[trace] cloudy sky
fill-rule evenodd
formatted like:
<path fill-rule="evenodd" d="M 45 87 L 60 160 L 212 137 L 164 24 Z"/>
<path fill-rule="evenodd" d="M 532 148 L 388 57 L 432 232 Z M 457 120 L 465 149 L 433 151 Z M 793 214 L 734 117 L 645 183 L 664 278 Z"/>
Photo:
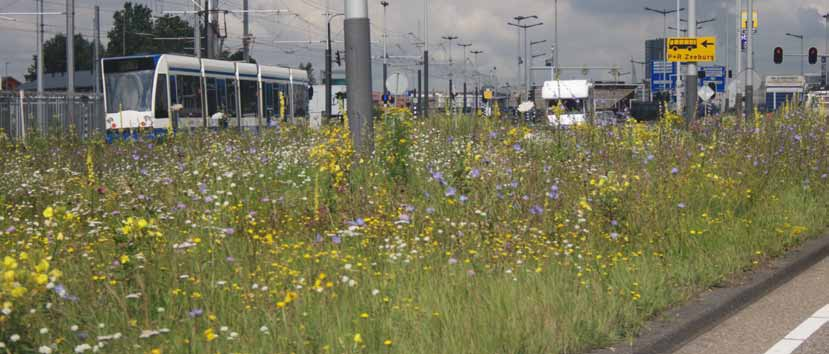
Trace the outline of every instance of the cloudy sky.
<path fill-rule="evenodd" d="M 456 45 L 459 41 L 471 43 L 470 50 L 485 51 L 478 57 L 477 70 L 487 76 L 494 71 L 500 83 L 517 83 L 517 30 L 505 24 L 512 18 L 521 15 L 537 15 L 544 25 L 530 30 L 530 40 L 549 40 L 534 48 L 534 54 L 549 53 L 553 41 L 555 17 L 552 0 L 428 0 L 430 4 L 430 42 L 432 61 L 436 63 L 432 70 L 433 86 L 445 87 L 448 71 L 449 48 L 442 36 L 455 35 L 460 37 L 452 49 L 455 75 L 460 76 L 463 50 Z M 644 56 L 644 40 L 660 36 L 663 32 L 663 16 L 644 11 L 645 6 L 670 9 L 676 7 L 676 0 L 559 0 L 559 40 L 561 65 L 567 67 L 619 67 L 622 72 L 631 72 L 630 58 L 642 60 Z M 323 67 L 323 45 L 278 43 L 286 41 L 319 41 L 324 39 L 325 27 L 323 14 L 329 5 L 333 11 L 342 11 L 344 0 L 250 0 L 252 9 L 282 9 L 292 11 L 289 15 L 258 14 L 252 17 L 251 29 L 256 39 L 252 54 L 260 63 L 297 66 L 300 62 L 311 61 L 317 69 Z M 788 32 L 805 34 L 807 48 L 814 46 L 824 53 L 826 31 L 823 16 L 829 12 L 829 0 L 759 0 L 754 2 L 760 16 L 755 59 L 760 74 L 799 74 L 800 58 L 787 57 L 783 65 L 772 65 L 771 55 L 773 47 L 782 46 L 789 55 L 799 53 L 800 41 L 784 36 Z M 419 56 L 415 37 L 423 38 L 424 0 L 388 0 L 389 56 Z M 697 0 L 698 20 L 717 19 L 705 25 L 700 34 L 718 37 L 718 64 L 734 65 L 736 0 Z M 17 17 L 15 22 L 0 20 L 0 60 L 10 62 L 8 68 L 11 75 L 22 77 L 35 50 L 34 18 Z M 76 0 L 78 31 L 90 38 L 93 30 L 92 7 L 98 4 L 102 9 L 102 27 L 105 34 L 111 24 L 113 13 L 123 6 L 124 1 L 106 0 Z M 382 56 L 383 11 L 379 0 L 369 0 L 374 56 Z M 191 0 L 136 0 L 160 13 L 165 10 L 191 10 Z M 241 46 L 241 16 L 229 15 L 227 47 L 234 49 Z M 34 0 L 0 0 L 0 12 L 34 11 Z M 393 59 L 392 72 L 403 72 L 414 81 L 415 59 Z M 65 31 L 65 19 L 61 16 L 47 16 L 48 35 Z M 242 0 L 218 0 L 222 9 L 241 9 Z M 63 11 L 65 7 L 63 0 L 46 0 L 47 11 Z M 342 40 L 342 19 L 332 21 L 335 40 Z M 593 70 L 589 75 L 595 79 L 610 79 L 608 70 Z M 806 64 L 806 72 L 820 72 L 820 66 Z M 375 72 L 375 86 L 379 85 L 380 69 L 378 60 Z M 668 17 L 668 26 L 675 26 L 676 17 Z M 469 71 L 474 71 L 471 54 L 469 55 Z M 544 73 L 537 73 L 536 82 L 544 79 Z M 635 68 L 641 80 L 642 66 Z M 569 74 L 581 76 L 581 70 Z M 682 6 L 687 6 L 688 0 L 682 0 Z M 543 65 L 542 57 L 535 65 Z"/>

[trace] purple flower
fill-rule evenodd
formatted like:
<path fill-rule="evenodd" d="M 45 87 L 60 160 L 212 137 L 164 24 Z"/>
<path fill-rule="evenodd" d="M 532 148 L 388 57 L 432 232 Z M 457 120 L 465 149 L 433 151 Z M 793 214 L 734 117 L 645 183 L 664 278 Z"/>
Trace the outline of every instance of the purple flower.
<path fill-rule="evenodd" d="M 428 214 L 433 214 L 435 213 L 435 209 L 433 207 L 429 207 L 425 210 L 427 213 Z"/>
<path fill-rule="evenodd" d="M 229 263 L 231 263 L 235 262 L 235 258 L 231 256 L 227 256 L 229 257 L 226 257 L 226 261 Z"/>
<path fill-rule="evenodd" d="M 407 214 L 400 214 L 399 217 L 398 221 L 404 223 L 410 223 L 411 221 L 411 217 Z"/>
<path fill-rule="evenodd" d="M 5 233 L 14 233 L 17 229 L 13 226 L 8 227 L 5 231 Z"/>
<path fill-rule="evenodd" d="M 653 161 L 655 157 L 653 156 L 655 155 L 649 154 L 648 153 L 647 160 L 648 161 Z"/>
<path fill-rule="evenodd" d="M 470 172 L 469 176 L 472 178 L 478 178 L 480 175 L 480 170 L 478 169 L 472 169 Z"/>
<path fill-rule="evenodd" d="M 340 239 L 342 238 L 337 235 L 335 235 L 331 237 L 332 243 L 336 244 L 340 244 L 342 240 Z"/>
<path fill-rule="evenodd" d="M 513 146 L 514 151 L 519 152 L 523 151 L 522 150 L 522 148 L 520 144 L 519 143 L 515 143 Z"/>
<path fill-rule="evenodd" d="M 619 238 L 619 234 L 615 232 L 612 232 L 610 235 L 611 239 L 615 241 L 616 240 Z"/>
<path fill-rule="evenodd" d="M 204 201 L 207 203 L 211 203 L 215 200 L 214 199 L 212 196 L 209 196 L 205 197 Z"/>
<path fill-rule="evenodd" d="M 677 175 L 679 173 L 679 169 L 677 167 L 673 167 L 671 170 L 671 174 L 673 175 Z"/>
<path fill-rule="evenodd" d="M 269 203 L 270 201 L 270 199 L 266 197 L 265 197 L 261 199 L 260 198 L 260 202 L 265 203 Z"/>
<path fill-rule="evenodd" d="M 59 297 L 61 299 L 70 301 L 74 302 L 79 300 L 77 296 L 70 295 L 62 284 L 56 284 L 52 289 Z"/>
<path fill-rule="evenodd" d="M 314 243 L 321 243 L 323 240 L 322 236 L 318 233 L 317 233 L 315 237 Z"/>
<path fill-rule="evenodd" d="M 223 233 L 226 235 L 230 236 L 234 234 L 235 233 L 235 229 L 231 228 L 225 228 L 224 230 L 223 228 Z"/>
<path fill-rule="evenodd" d="M 680 203 L 676 206 L 680 209 L 684 209 L 686 208 L 686 204 L 684 203 Z"/>
<path fill-rule="evenodd" d="M 490 138 L 494 139 L 497 138 L 498 134 L 498 132 L 497 131 L 493 131 L 489 133 Z"/>
<path fill-rule="evenodd" d="M 547 194 L 547 196 L 549 199 L 556 200 L 559 198 L 559 188 L 557 185 L 553 185 L 550 190 Z"/>
<path fill-rule="evenodd" d="M 189 311 L 189 315 L 192 319 L 193 318 L 199 317 L 203 315 L 203 310 L 199 308 L 192 309 L 194 310 Z"/>
<path fill-rule="evenodd" d="M 529 210 L 532 215 L 541 215 L 544 211 L 544 210 L 541 206 L 537 205 L 534 205 L 534 206 L 529 209 L 531 210 Z"/>
<path fill-rule="evenodd" d="M 187 209 L 186 208 L 187 206 L 183 203 L 179 203 L 176 205 L 176 209 L 181 210 Z"/>
<path fill-rule="evenodd" d="M 358 218 L 353 221 L 348 221 L 347 223 L 348 225 L 362 227 L 366 225 L 364 219 L 362 218 Z"/>
<path fill-rule="evenodd" d="M 452 187 L 448 187 L 445 193 L 445 196 L 448 197 L 454 197 L 456 194 L 456 189 Z"/>
<path fill-rule="evenodd" d="M 461 203 L 463 203 L 467 201 L 468 201 L 469 198 L 465 195 L 461 195 L 459 199 Z"/>
<path fill-rule="evenodd" d="M 201 194 L 206 194 L 207 190 L 207 188 L 205 184 L 203 183 L 199 183 L 198 186 L 199 190 Z"/>
<path fill-rule="evenodd" d="M 459 261 L 455 258 L 453 257 L 449 259 L 448 262 L 451 265 L 457 264 L 458 262 Z"/>
<path fill-rule="evenodd" d="M 616 220 L 612 220 L 611 223 L 611 225 L 615 227 L 618 226 L 618 221 Z"/>

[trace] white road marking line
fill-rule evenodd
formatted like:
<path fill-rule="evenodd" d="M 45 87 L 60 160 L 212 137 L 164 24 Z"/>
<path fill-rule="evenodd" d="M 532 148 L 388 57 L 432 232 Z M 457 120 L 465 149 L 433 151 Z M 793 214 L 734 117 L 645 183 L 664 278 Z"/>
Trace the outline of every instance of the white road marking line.
<path fill-rule="evenodd" d="M 812 317 L 815 318 L 829 318 L 829 305 L 827 305 L 815 313 Z"/>
<path fill-rule="evenodd" d="M 812 334 L 818 330 L 827 322 L 829 322 L 829 319 L 823 318 L 809 318 L 787 335 L 785 339 L 798 340 L 802 340 L 804 341 L 809 338 Z"/>
<path fill-rule="evenodd" d="M 790 354 L 795 351 L 798 347 L 825 324 L 829 321 L 829 305 L 826 305 L 791 331 L 785 338 L 777 343 L 764 354 Z"/>

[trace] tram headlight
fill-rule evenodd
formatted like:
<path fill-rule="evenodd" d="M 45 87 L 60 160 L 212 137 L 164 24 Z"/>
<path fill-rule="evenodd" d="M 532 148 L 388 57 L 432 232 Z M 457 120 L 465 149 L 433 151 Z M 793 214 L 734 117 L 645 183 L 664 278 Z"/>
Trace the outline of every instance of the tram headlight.
<path fill-rule="evenodd" d="M 144 116 L 144 121 L 147 126 L 151 126 L 152 124 L 152 117 L 150 116 Z"/>

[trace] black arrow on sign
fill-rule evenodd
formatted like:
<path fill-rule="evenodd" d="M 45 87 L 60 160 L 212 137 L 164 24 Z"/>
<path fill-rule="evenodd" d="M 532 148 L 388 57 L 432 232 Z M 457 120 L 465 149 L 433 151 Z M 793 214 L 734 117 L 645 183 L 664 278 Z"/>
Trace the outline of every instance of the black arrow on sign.
<path fill-rule="evenodd" d="M 713 45 L 714 44 L 709 42 L 708 43 L 707 38 L 701 45 L 706 48 L 708 48 L 709 45 Z"/>

